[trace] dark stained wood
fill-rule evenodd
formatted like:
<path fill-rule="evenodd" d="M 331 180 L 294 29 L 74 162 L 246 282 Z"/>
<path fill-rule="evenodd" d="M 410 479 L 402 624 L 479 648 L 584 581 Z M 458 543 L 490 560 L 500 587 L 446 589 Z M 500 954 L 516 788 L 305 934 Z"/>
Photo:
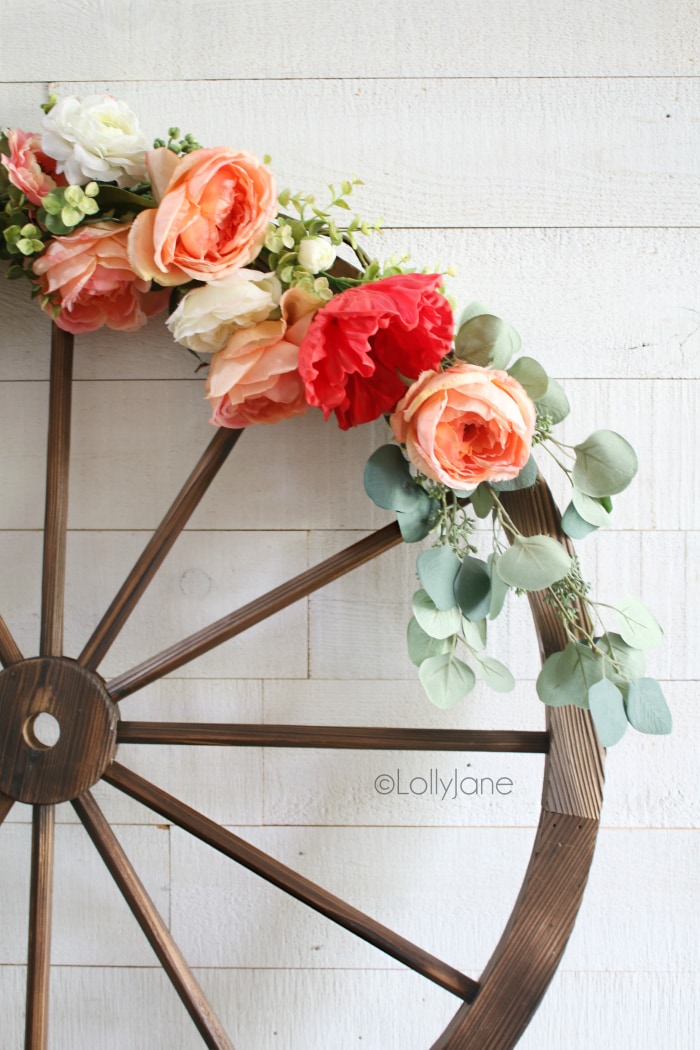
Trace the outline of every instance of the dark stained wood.
<path fill-rule="evenodd" d="M 117 709 L 108 696 L 102 681 L 70 660 L 56 657 L 38 657 L 9 667 L 0 673 L 0 790 L 10 798 L 27 803 L 51 803 L 65 801 L 76 796 L 96 782 L 116 750 Z M 32 731 L 33 719 L 45 711 L 59 721 L 60 737 L 53 747 L 43 746 Z"/>
<path fill-rule="evenodd" d="M 23 657 L 3 618 L 0 615 L 0 663 L 5 667 L 21 661 Z"/>
<path fill-rule="evenodd" d="M 10 811 L 14 804 L 14 800 L 5 795 L 0 792 L 0 824 L 2 824 Z"/>
<path fill-rule="evenodd" d="M 108 651 L 187 522 L 196 508 L 242 433 L 238 430 L 219 428 L 152 537 L 78 658 L 78 663 L 94 671 Z"/>
<path fill-rule="evenodd" d="M 173 985 L 209 1050 L 235 1050 L 167 927 L 96 802 L 88 791 L 71 802 L 73 806 Z"/>
<path fill-rule="evenodd" d="M 430 751 L 544 753 L 549 750 L 549 734 L 544 732 L 488 730 L 489 731 L 379 727 L 249 724 L 139 722 L 121 721 L 118 728 L 118 742 L 123 743 L 283 747 Z"/>
<path fill-rule="evenodd" d="M 356 543 L 210 625 L 150 658 L 109 682 L 107 688 L 113 699 L 118 701 L 189 662 L 281 610 L 402 542 L 398 523 L 392 523 Z"/>
<path fill-rule="evenodd" d="M 53 806 L 38 805 L 33 808 L 32 846 L 29 921 L 26 1016 L 25 1021 L 25 1050 L 45 1050 L 48 1044 L 49 994 L 53 882 L 55 810 Z"/>
<path fill-rule="evenodd" d="M 452 967 L 431 955 L 350 905 L 243 840 L 121 765 L 113 762 L 103 774 L 104 780 L 201 840 L 374 946 L 457 996 L 468 1001 L 473 999 L 478 989 L 478 984 Z"/>
<path fill-rule="evenodd" d="M 68 488 L 70 444 L 73 349 L 73 336 L 53 325 L 52 331 L 51 376 L 50 382 L 43 562 L 40 655 L 61 655 L 63 643 L 63 622 L 65 578 L 66 532 L 68 505 Z"/>

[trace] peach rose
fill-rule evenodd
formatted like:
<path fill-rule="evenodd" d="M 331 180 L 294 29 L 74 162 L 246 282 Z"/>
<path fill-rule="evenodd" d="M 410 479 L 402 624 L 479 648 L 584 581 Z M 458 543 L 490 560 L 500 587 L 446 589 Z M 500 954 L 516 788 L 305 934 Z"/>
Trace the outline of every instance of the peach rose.
<path fill-rule="evenodd" d="M 39 278 L 41 295 L 51 298 L 44 308 L 60 328 L 76 334 L 95 330 L 104 325 L 116 330 L 133 331 L 141 327 L 152 316 L 167 306 L 169 295 L 167 290 L 150 291 L 150 282 L 138 277 L 130 268 L 127 250 L 129 227 L 113 221 L 79 227 L 74 233 L 51 240 L 42 255 L 34 262 L 33 271 Z M 52 304 L 58 304 L 61 312 L 54 318 Z"/>
<path fill-rule="evenodd" d="M 535 407 L 522 386 L 505 372 L 460 362 L 442 372 L 424 371 L 399 403 L 389 422 L 397 440 L 405 444 L 409 459 L 423 474 L 454 489 L 472 489 L 483 481 L 503 481 L 516 477 L 529 458 L 536 417 Z"/>
<path fill-rule="evenodd" d="M 67 184 L 64 176 L 56 175 L 56 163 L 41 150 L 41 139 L 39 135 L 25 132 L 20 129 L 7 131 L 7 141 L 10 151 L 9 156 L 0 156 L 0 160 L 6 169 L 11 183 L 22 192 L 31 203 L 37 206 L 41 205 L 42 198 L 58 186 L 63 186 Z"/>
<path fill-rule="evenodd" d="M 296 286 L 282 295 L 280 302 L 282 319 L 262 321 L 250 327 L 239 329 L 231 336 L 226 346 L 212 357 L 206 392 L 213 406 L 212 424 L 234 428 L 260 423 L 274 423 L 292 416 L 304 414 L 308 407 L 305 397 L 304 385 L 298 372 L 299 347 L 317 310 L 323 304 L 319 298 Z"/>
<path fill-rule="evenodd" d="M 147 154 L 147 163 L 158 207 L 141 212 L 134 221 L 129 243 L 132 267 L 144 279 L 152 279 L 163 285 L 177 285 L 192 279 L 208 282 L 223 279 L 254 260 L 263 245 L 269 221 L 277 212 L 276 188 L 271 172 L 252 153 L 220 147 L 196 150 L 180 159 L 163 147 Z"/>

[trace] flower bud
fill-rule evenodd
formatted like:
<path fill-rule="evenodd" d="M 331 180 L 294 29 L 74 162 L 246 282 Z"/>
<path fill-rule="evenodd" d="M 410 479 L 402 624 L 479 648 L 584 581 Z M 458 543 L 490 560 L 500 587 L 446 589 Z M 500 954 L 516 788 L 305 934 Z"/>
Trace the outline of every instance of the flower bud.
<path fill-rule="evenodd" d="M 324 239 L 317 237 L 305 237 L 300 241 L 298 252 L 298 262 L 312 274 L 327 270 L 331 267 L 336 257 L 336 251 L 332 244 Z"/>

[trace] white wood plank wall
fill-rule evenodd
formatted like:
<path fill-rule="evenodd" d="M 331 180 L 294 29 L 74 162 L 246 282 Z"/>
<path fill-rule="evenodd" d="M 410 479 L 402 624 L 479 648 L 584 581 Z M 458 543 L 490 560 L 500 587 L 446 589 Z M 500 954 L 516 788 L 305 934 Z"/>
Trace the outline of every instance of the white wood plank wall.
<path fill-rule="evenodd" d="M 692 0 L 445 0 L 441 3 L 288 0 L 4 0 L 0 8 L 0 117 L 4 126 L 36 127 L 47 89 L 85 94 L 106 88 L 129 101 L 151 136 L 176 123 L 205 141 L 271 153 L 280 184 L 316 190 L 355 171 L 365 179 L 357 205 L 368 219 L 383 214 L 387 230 L 377 252 L 410 251 L 417 262 L 458 266 L 453 293 L 463 303 L 476 296 L 516 324 L 527 346 L 571 391 L 576 413 L 566 426 L 573 436 L 607 424 L 627 434 L 641 453 L 640 482 L 618 502 L 615 529 L 580 546 L 585 572 L 602 598 L 640 592 L 665 624 L 670 638 L 649 663 L 666 684 L 677 726 L 671 739 L 628 737 L 610 754 L 603 826 L 586 898 L 562 966 L 521 1045 L 526 1050 L 692 1050 L 700 1045 L 698 969 L 698 667 L 700 520 L 697 473 L 700 294 L 699 6 Z M 377 795 L 375 777 L 399 768 L 405 777 L 454 764 L 440 756 L 133 748 L 123 754 L 137 770 L 439 955 L 477 975 L 503 927 L 522 878 L 537 816 L 541 759 L 471 756 L 471 771 L 513 779 L 512 796 L 459 802 Z M 105 787 L 98 794 L 129 854 L 241 1050 L 424 1050 L 455 1010 L 455 1001 Z M 381 425 L 345 435 L 311 417 L 246 435 L 105 663 L 107 674 L 119 671 L 388 520 L 362 495 L 361 474 L 366 456 L 384 439 Z M 402 644 L 416 552 L 400 549 L 124 703 L 127 717 L 441 726 L 445 717 L 422 699 Z M 78 341 L 68 572 L 67 647 L 76 653 L 210 436 L 200 380 L 158 320 L 132 338 L 103 332 Z M 59 809 L 51 1050 L 193 1050 L 201 1044 L 69 806 Z M 17 285 L 1 283 L 0 609 L 26 652 L 36 651 L 49 327 Z M 17 805 L 0 831 L 0 1047 L 21 1047 L 30 810 Z M 538 668 L 526 613 L 517 607 L 496 632 L 521 683 L 512 698 L 481 694 L 449 715 L 456 725 L 539 727 L 543 717 L 531 685 Z"/>

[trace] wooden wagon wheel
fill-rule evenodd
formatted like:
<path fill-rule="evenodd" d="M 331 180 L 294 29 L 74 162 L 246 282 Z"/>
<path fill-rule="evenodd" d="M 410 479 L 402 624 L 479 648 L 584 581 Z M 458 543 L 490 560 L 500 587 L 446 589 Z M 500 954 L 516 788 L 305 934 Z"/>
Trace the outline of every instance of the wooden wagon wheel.
<path fill-rule="evenodd" d="M 514 1046 L 530 1020 L 557 967 L 577 915 L 594 850 L 602 798 L 603 756 L 587 712 L 574 708 L 548 710 L 548 732 L 482 731 L 271 725 L 156 723 L 119 720 L 118 701 L 401 542 L 398 526 L 389 525 L 106 683 L 98 673 L 99 665 L 241 433 L 218 430 L 76 661 L 63 656 L 63 616 L 72 380 L 73 337 L 53 327 L 52 344 L 40 643 L 38 656 L 25 659 L 3 619 L 0 624 L 0 824 L 17 800 L 33 806 L 25 1050 L 42 1050 L 47 1047 L 55 804 L 70 800 L 197 1027 L 206 1046 L 223 1050 L 232 1045 L 89 789 L 101 779 L 456 996 L 460 1007 L 431 1050 L 502 1050 Z M 479 980 L 466 976 L 259 850 L 116 761 L 118 743 L 513 752 L 546 753 L 542 807 L 533 850 L 518 899 L 500 941 Z M 542 480 L 532 489 L 504 495 L 509 513 L 523 534 L 547 533 L 568 544 L 549 490 Z M 566 640 L 554 613 L 535 593 L 530 599 L 542 656 L 563 648 Z M 58 721 L 61 735 L 54 745 L 42 742 L 35 719 L 47 713 Z"/>

